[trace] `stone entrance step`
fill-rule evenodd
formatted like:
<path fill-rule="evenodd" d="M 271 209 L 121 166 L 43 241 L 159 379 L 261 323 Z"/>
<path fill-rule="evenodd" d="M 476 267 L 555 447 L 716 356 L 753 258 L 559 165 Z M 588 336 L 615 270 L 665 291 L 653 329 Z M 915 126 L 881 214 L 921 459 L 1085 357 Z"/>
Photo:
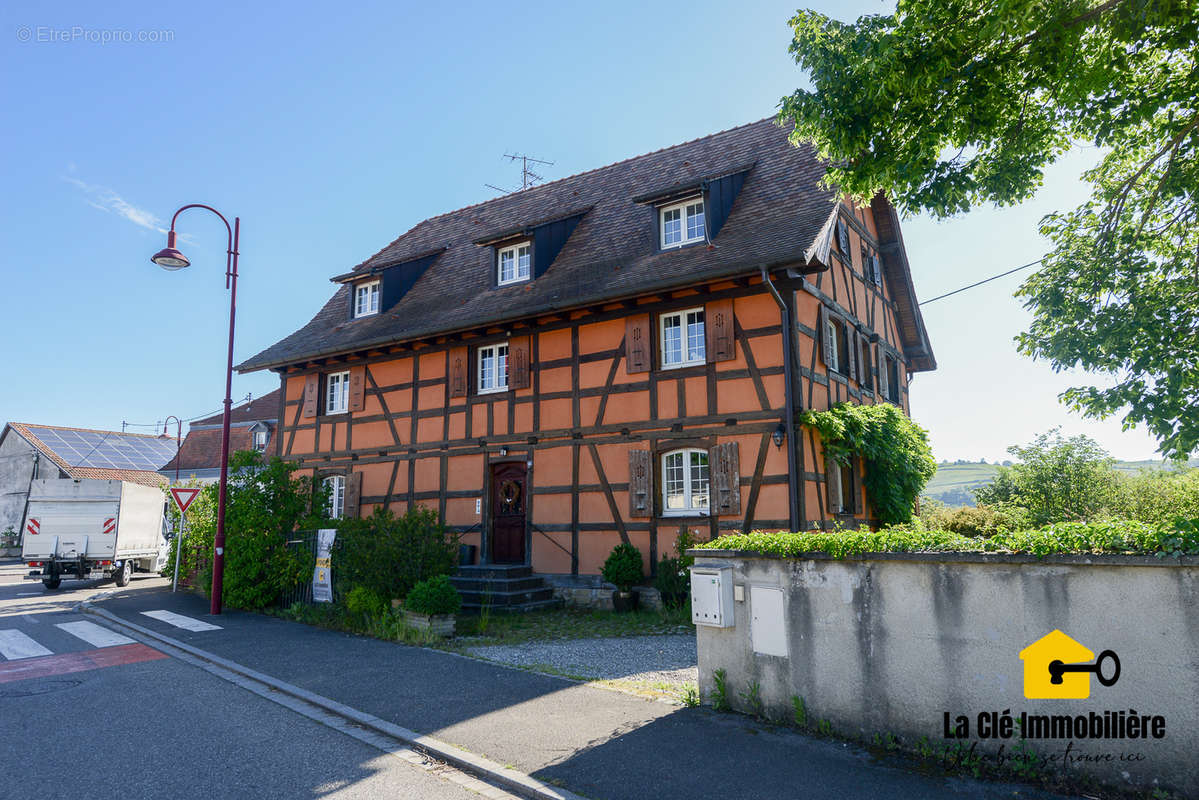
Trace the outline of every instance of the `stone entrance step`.
<path fill-rule="evenodd" d="M 531 567 L 524 565 L 491 564 L 459 567 L 456 574 L 450 579 L 462 596 L 462 609 L 468 612 L 477 612 L 486 606 L 493 612 L 523 612 L 558 607 L 562 602 L 555 598 L 553 590 L 541 577 L 533 575 Z"/>

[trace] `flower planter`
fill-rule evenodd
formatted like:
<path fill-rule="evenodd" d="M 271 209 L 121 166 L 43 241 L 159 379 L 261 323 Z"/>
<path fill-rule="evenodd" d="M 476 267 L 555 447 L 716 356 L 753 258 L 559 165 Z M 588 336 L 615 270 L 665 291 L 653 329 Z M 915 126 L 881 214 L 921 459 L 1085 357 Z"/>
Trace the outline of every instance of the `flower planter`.
<path fill-rule="evenodd" d="M 455 614 L 444 614 L 430 615 L 404 610 L 403 615 L 406 625 L 416 629 L 429 631 L 436 635 L 447 638 L 452 637 L 455 631 Z"/>
<path fill-rule="evenodd" d="M 637 590 L 631 590 L 628 592 L 623 592 L 617 590 L 612 593 L 613 609 L 618 612 L 628 612 L 636 610 L 639 605 L 640 595 Z"/>

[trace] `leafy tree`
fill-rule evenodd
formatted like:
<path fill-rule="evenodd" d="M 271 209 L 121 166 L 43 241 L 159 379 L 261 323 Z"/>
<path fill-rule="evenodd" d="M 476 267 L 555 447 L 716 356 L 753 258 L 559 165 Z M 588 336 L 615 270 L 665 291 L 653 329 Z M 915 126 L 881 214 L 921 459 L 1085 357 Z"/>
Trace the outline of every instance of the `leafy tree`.
<path fill-rule="evenodd" d="M 1113 466 L 1115 462 L 1097 442 L 1083 435 L 1065 439 L 1056 428 L 1039 435 L 1030 445 L 1009 447 L 1008 452 L 1020 459 L 1020 463 L 1007 467 L 1000 467 L 994 481 L 975 490 L 975 496 L 980 506 L 1026 509 L 1034 526 L 1067 521 L 1087 521 L 1101 514 L 1116 502 L 1121 478 Z"/>
<path fill-rule="evenodd" d="M 321 513 L 327 505 L 321 488 L 315 486 L 310 478 L 293 476 L 297 467 L 276 457 L 266 461 L 257 451 L 241 451 L 230 455 L 226 519 L 226 540 L 223 591 L 225 605 L 256 610 L 276 602 L 282 592 L 311 576 L 311 556 L 286 545 L 297 529 L 319 527 Z M 200 588 L 210 588 L 212 549 L 216 528 L 217 484 L 208 484 L 191 507 L 203 512 L 195 514 L 189 509 L 184 555 L 194 548 Z"/>
<path fill-rule="evenodd" d="M 1043 168 L 1079 142 L 1098 144 L 1104 156 L 1085 177 L 1093 186 L 1092 198 L 1074 211 L 1047 216 L 1040 227 L 1054 247 L 1018 292 L 1034 316 L 1030 329 L 1017 339 L 1020 352 L 1048 360 L 1057 371 L 1076 367 L 1110 376 L 1110 386 L 1075 386 L 1061 395 L 1064 402 L 1087 416 L 1104 417 L 1126 408 L 1124 425 L 1146 424 L 1166 456 L 1183 458 L 1199 446 L 1199 186 L 1199 63 L 1199 1 L 1191 0 L 900 0 L 895 15 L 866 16 L 849 25 L 808 10 L 793 17 L 792 56 L 810 75 L 814 91 L 799 90 L 782 100 L 781 118 L 795 122 L 793 138 L 810 142 L 830 163 L 825 181 L 864 201 L 884 191 L 901 211 L 946 217 L 982 203 L 1013 204 L 1031 197 L 1042 181 Z"/>

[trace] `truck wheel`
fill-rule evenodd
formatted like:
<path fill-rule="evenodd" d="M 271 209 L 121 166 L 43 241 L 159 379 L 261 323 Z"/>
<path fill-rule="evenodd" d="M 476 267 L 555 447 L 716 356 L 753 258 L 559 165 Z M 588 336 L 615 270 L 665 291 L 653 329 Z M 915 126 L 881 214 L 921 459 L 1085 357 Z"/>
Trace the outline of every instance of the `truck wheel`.
<path fill-rule="evenodd" d="M 118 587 L 125 587 L 130 583 L 133 570 L 132 560 L 126 559 L 123 563 L 120 571 L 115 574 L 115 582 Z"/>
<path fill-rule="evenodd" d="M 61 584 L 61 578 L 57 576 L 53 576 L 55 577 L 43 578 L 43 583 L 46 589 L 55 590 L 59 588 Z"/>

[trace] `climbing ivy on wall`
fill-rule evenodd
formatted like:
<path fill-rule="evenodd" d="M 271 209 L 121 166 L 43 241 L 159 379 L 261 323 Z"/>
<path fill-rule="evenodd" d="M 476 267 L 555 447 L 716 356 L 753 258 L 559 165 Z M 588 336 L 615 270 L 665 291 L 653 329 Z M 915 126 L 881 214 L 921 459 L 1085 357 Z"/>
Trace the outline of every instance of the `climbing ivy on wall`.
<path fill-rule="evenodd" d="M 801 421 L 819 434 L 828 457 L 844 466 L 855 455 L 863 457 L 865 468 L 863 482 L 878 519 L 883 524 L 905 523 L 911 521 L 915 501 L 937 469 L 926 432 L 892 404 L 860 405 L 841 403 L 825 411 L 804 411 Z"/>

